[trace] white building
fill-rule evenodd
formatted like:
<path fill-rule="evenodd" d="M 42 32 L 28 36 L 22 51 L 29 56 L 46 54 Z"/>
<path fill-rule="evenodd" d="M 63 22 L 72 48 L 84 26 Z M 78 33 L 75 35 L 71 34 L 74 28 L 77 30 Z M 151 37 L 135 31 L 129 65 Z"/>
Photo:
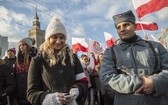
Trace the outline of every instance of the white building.
<path fill-rule="evenodd" d="M 0 58 L 2 58 L 5 54 L 5 53 L 8 49 L 8 43 L 9 45 L 8 38 L 9 37 L 5 37 L 0 35 Z"/>

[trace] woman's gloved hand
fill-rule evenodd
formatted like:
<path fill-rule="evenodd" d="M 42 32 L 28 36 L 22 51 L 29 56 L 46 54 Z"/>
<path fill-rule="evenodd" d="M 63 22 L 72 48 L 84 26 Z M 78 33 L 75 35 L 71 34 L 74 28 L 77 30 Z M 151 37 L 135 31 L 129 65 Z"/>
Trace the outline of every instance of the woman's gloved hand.
<path fill-rule="evenodd" d="M 70 93 L 69 91 L 70 95 L 72 95 L 76 98 L 75 99 L 78 97 L 79 93 L 79 89 L 77 87 L 75 88 L 71 88 Z"/>
<path fill-rule="evenodd" d="M 65 94 L 67 93 L 62 93 L 57 92 L 53 93 L 47 94 L 42 104 L 43 105 L 57 105 L 66 104 L 66 99 Z"/>
<path fill-rule="evenodd" d="M 72 94 L 67 94 L 66 96 L 65 94 L 66 100 L 66 105 L 77 105 L 76 99 L 76 95 Z"/>

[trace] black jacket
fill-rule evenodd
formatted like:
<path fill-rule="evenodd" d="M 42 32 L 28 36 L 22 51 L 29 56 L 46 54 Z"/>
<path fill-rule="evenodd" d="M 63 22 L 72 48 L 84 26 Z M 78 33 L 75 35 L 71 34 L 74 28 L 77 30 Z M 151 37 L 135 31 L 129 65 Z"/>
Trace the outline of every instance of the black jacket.
<path fill-rule="evenodd" d="M 16 57 L 12 58 L 5 58 L 4 61 L 9 65 L 12 67 L 13 67 L 16 61 Z"/>
<path fill-rule="evenodd" d="M 0 65 L 0 105 L 5 105 L 7 104 L 7 100 L 6 99 L 8 98 L 5 98 L 9 95 L 13 94 L 13 93 L 15 90 L 16 85 L 15 80 L 14 73 L 12 71 L 12 67 L 6 64 L 2 64 L 4 65 Z"/>

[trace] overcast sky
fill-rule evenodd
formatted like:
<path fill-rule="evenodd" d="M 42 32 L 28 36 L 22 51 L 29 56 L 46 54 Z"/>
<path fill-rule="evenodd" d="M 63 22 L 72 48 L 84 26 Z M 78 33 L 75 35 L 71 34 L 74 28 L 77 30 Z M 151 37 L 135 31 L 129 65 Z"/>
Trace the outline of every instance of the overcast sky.
<path fill-rule="evenodd" d="M 15 47 L 17 43 L 21 38 L 26 37 L 28 36 L 27 31 L 31 29 L 33 20 L 36 12 L 36 8 L 37 6 L 37 11 L 41 25 L 41 30 L 45 30 L 49 21 L 52 17 L 53 16 L 57 16 L 62 20 L 65 25 L 67 29 L 68 37 L 68 43 L 71 44 L 71 37 L 82 37 L 86 38 L 87 41 L 89 37 L 90 38 L 96 40 L 104 44 L 105 44 L 104 33 L 104 31 L 111 33 L 113 36 L 117 38 L 118 36 L 115 29 L 114 24 L 112 17 L 113 15 L 124 12 L 128 10 L 132 10 L 136 16 L 133 6 L 133 5 L 131 0 L 0 0 L 0 35 L 5 36 L 7 36 L 9 41 L 10 46 L 8 47 Z M 166 27 L 168 27 L 168 8 L 165 8 L 157 12 L 147 15 L 142 18 L 141 17 L 141 21 L 150 22 L 156 22 L 160 28 L 156 31 L 145 31 L 146 34 L 152 34 L 156 35 L 160 34 L 162 29 Z M 138 31 L 137 33 L 141 36 L 143 37 L 144 36 L 142 31 Z"/>

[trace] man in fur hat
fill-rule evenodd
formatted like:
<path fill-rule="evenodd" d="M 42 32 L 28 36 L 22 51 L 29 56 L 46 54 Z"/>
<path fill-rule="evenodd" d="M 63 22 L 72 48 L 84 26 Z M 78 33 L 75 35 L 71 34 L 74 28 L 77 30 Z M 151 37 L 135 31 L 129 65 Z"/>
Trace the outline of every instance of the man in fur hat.
<path fill-rule="evenodd" d="M 135 33 L 136 27 L 135 21 L 135 17 L 131 10 L 123 13 L 113 16 L 114 21 L 117 32 L 120 38 L 120 40 L 119 44 L 115 45 L 112 47 L 105 50 L 100 72 L 100 76 L 104 87 L 110 91 L 114 91 L 115 93 L 114 105 L 168 105 L 168 99 L 167 101 L 166 96 L 168 93 L 168 88 L 167 90 L 168 84 L 168 51 L 160 43 L 152 41 L 147 41 L 143 39 Z"/>

